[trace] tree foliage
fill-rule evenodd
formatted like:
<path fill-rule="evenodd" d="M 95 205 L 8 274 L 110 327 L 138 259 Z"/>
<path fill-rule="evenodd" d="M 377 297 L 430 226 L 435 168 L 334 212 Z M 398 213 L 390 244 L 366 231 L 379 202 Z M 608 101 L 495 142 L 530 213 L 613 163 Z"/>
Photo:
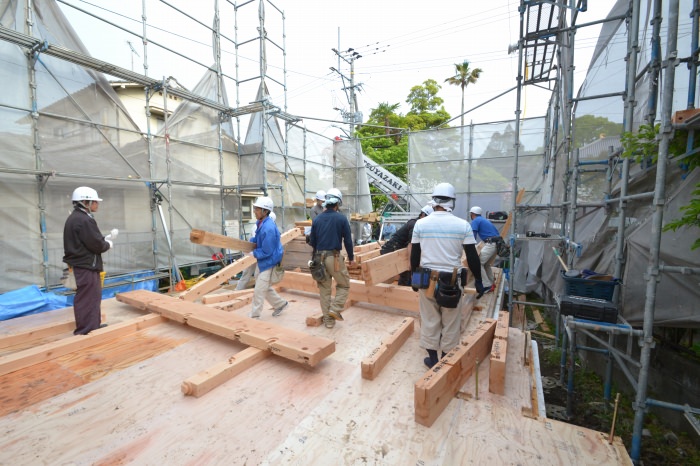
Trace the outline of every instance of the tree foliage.
<path fill-rule="evenodd" d="M 622 124 L 613 122 L 604 117 L 599 117 L 592 115 L 584 115 L 579 117 L 575 121 L 574 148 L 579 148 L 584 146 L 604 137 L 622 134 L 623 127 Z"/>
<path fill-rule="evenodd" d="M 464 104 L 465 90 L 469 84 L 475 84 L 479 78 L 483 70 L 479 68 L 470 69 L 470 61 L 465 60 L 460 64 L 455 64 L 455 75 L 446 79 L 445 82 L 451 85 L 455 85 L 460 87 L 462 92 L 461 107 L 461 126 L 464 126 Z"/>
<path fill-rule="evenodd" d="M 418 115 L 430 112 L 436 112 L 442 109 L 444 112 L 444 107 L 441 107 L 445 100 L 437 96 L 441 87 L 434 79 L 428 79 L 420 85 L 412 87 L 406 101 L 411 107 L 408 115 Z"/>

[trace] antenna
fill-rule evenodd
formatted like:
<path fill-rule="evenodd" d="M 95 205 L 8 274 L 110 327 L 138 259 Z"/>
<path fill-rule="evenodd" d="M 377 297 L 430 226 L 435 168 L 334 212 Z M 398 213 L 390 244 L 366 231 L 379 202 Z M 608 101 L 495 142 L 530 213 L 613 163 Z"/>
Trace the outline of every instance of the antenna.
<path fill-rule="evenodd" d="M 139 53 L 136 50 L 131 42 L 132 41 L 127 40 L 126 43 L 128 44 L 131 51 L 131 70 L 134 71 L 134 55 L 140 57 Z"/>

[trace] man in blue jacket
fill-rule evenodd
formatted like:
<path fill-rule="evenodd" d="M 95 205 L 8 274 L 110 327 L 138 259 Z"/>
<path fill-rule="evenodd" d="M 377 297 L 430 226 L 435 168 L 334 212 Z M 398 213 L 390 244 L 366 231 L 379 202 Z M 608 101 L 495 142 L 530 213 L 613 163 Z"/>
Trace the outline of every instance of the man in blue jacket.
<path fill-rule="evenodd" d="M 287 307 L 288 302 L 282 299 L 271 286 L 271 276 L 273 267 L 280 263 L 284 252 L 279 231 L 273 220 L 269 216 L 273 209 L 274 205 L 270 197 L 263 196 L 258 198 L 253 204 L 255 216 L 258 221 L 254 237 L 251 241 L 256 244 L 256 248 L 248 254 L 253 256 L 257 259 L 256 278 L 251 312 L 248 317 L 259 319 L 266 299 L 274 309 L 272 316 L 278 316 Z"/>
<path fill-rule="evenodd" d="M 325 211 L 315 218 L 309 238 L 309 244 L 314 248 L 314 261 L 321 261 L 325 264 L 326 273 L 325 278 L 318 282 L 324 324 L 328 328 L 334 327 L 336 320 L 344 320 L 341 315 L 349 294 L 350 280 L 346 265 L 340 251 L 344 244 L 350 265 L 354 265 L 354 252 L 349 220 L 337 210 L 342 203 L 342 193 L 336 188 L 331 188 L 326 194 L 326 199 L 324 203 Z M 331 299 L 333 278 L 336 282 L 336 289 L 335 298 Z"/>
<path fill-rule="evenodd" d="M 475 239 L 483 241 L 484 245 L 480 253 L 481 270 L 483 281 L 483 285 L 487 293 L 493 292 L 495 288 L 494 277 L 492 267 L 496 257 L 498 243 L 501 238 L 498 230 L 490 221 L 482 216 L 482 208 L 478 206 L 473 206 L 470 210 L 471 226 Z"/>

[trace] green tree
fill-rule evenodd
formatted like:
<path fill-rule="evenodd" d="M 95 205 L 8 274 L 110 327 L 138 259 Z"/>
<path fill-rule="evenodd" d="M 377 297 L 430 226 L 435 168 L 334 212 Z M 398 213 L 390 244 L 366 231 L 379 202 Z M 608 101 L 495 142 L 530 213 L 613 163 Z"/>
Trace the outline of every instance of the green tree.
<path fill-rule="evenodd" d="M 469 84 L 475 84 L 483 71 L 482 69 L 478 68 L 471 69 L 469 61 L 465 60 L 460 64 L 455 64 L 455 75 L 446 79 L 445 82 L 451 85 L 460 86 L 462 94 L 461 105 L 461 126 L 464 126 L 464 104 L 465 90 Z"/>
<path fill-rule="evenodd" d="M 406 101 L 411 107 L 410 111 L 407 113 L 410 115 L 418 115 L 431 112 L 436 112 L 441 109 L 444 110 L 442 106 L 445 100 L 437 96 L 437 94 L 442 87 L 434 79 L 428 79 L 420 85 L 412 87 Z"/>
<path fill-rule="evenodd" d="M 391 134 L 390 127 L 390 118 L 392 115 L 396 115 L 396 110 L 400 107 L 400 103 L 390 104 L 387 102 L 380 102 L 376 108 L 371 109 L 370 120 L 379 123 L 380 121 L 383 122 L 385 134 L 387 136 Z"/>
<path fill-rule="evenodd" d="M 575 119 L 574 128 L 575 126 L 574 144 L 574 148 L 580 148 L 597 140 L 607 136 L 614 136 L 622 134 L 623 128 L 623 124 L 613 122 L 604 117 L 599 117 L 592 115 L 584 115 Z"/>

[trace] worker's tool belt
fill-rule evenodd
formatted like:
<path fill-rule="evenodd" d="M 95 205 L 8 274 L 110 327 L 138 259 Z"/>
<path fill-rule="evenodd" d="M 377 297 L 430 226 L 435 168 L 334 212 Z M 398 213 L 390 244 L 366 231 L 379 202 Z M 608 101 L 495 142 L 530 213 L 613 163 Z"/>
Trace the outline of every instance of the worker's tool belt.
<path fill-rule="evenodd" d="M 68 289 L 75 290 L 77 289 L 77 287 L 74 274 L 72 266 L 67 268 L 63 269 L 63 274 L 60 280 L 64 287 Z"/>
<path fill-rule="evenodd" d="M 500 242 L 503 242 L 503 238 L 499 236 L 493 236 L 495 237 L 490 237 L 483 240 L 485 242 L 483 243 L 492 244 L 496 244 Z"/>
<path fill-rule="evenodd" d="M 497 243 L 497 255 L 500 257 L 505 258 L 510 256 L 510 247 L 501 237 L 497 237 L 501 240 Z"/>
<path fill-rule="evenodd" d="M 411 287 L 416 291 L 419 289 L 428 289 L 430 282 L 430 276 L 431 270 L 427 268 L 419 267 L 412 273 Z"/>
<path fill-rule="evenodd" d="M 458 273 L 448 272 L 439 272 L 437 283 L 435 287 L 434 298 L 439 306 L 447 308 L 456 308 L 460 301 L 462 294 L 462 289 L 460 285 L 462 272 Z"/>
<path fill-rule="evenodd" d="M 326 274 L 325 259 L 329 252 L 331 253 L 334 251 L 314 251 L 312 255 L 312 260 L 308 263 L 309 267 L 312 278 L 318 282 L 324 281 L 326 278 Z"/>

